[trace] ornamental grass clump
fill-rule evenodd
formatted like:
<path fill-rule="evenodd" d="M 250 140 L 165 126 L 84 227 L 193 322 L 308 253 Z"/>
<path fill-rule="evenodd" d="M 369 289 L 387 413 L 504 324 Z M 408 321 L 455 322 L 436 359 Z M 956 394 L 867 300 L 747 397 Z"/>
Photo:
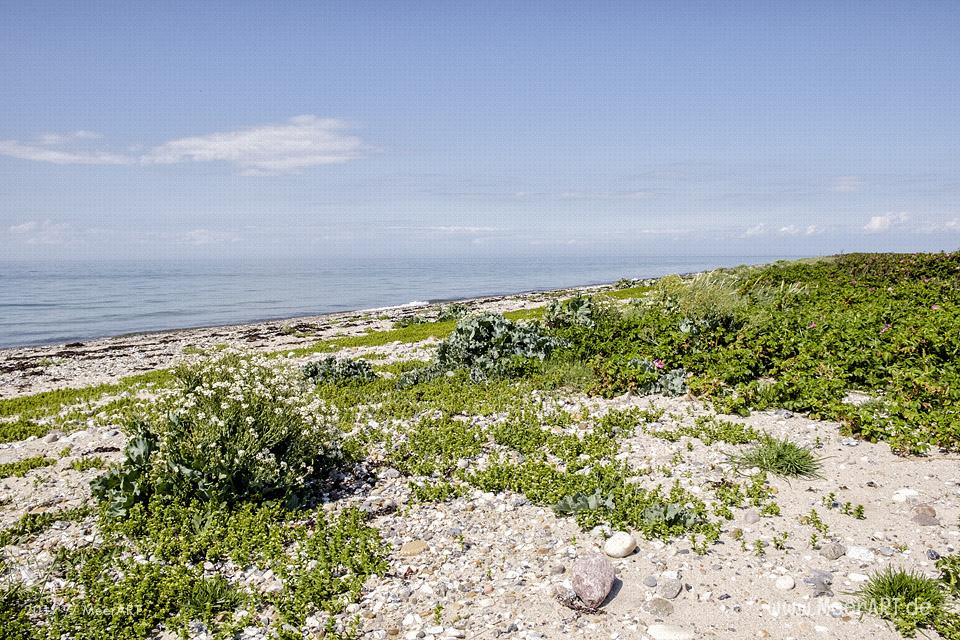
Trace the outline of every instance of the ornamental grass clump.
<path fill-rule="evenodd" d="M 114 515 L 123 515 L 136 502 L 145 501 L 155 494 L 168 495 L 178 499 L 232 503 L 246 500 L 295 499 L 313 482 L 322 478 L 335 466 L 339 450 L 333 418 L 324 405 L 304 394 L 305 383 L 295 370 L 264 358 L 230 354 L 177 370 L 175 386 L 146 411 L 144 418 L 128 426 L 131 436 L 124 461 L 93 483 L 93 494 L 109 504 Z"/>

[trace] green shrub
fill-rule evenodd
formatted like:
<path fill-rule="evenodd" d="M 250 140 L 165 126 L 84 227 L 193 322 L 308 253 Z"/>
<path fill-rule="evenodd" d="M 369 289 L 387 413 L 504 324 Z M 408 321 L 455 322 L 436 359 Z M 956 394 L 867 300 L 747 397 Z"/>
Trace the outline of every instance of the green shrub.
<path fill-rule="evenodd" d="M 543 322 L 546 327 L 551 328 L 578 326 L 591 328 L 596 325 L 595 317 L 598 311 L 596 302 L 591 298 L 578 295 L 572 298 L 564 300 L 554 300 L 548 306 L 543 316 Z"/>
<path fill-rule="evenodd" d="M 367 360 L 342 359 L 330 356 L 308 364 L 303 369 L 304 377 L 317 384 L 340 384 L 348 382 L 366 382 L 376 379 L 376 374 Z"/>
<path fill-rule="evenodd" d="M 94 495 L 109 504 L 117 516 L 154 493 L 212 502 L 296 498 L 313 481 L 324 478 L 338 459 L 338 441 L 331 419 L 320 404 L 310 405 L 301 382 L 290 369 L 271 365 L 266 359 L 247 356 L 228 355 L 177 370 L 178 385 L 163 395 L 159 410 L 144 420 L 130 425 L 131 437 L 124 462 L 94 482 Z"/>
<path fill-rule="evenodd" d="M 458 369 L 469 369 L 471 379 L 475 381 L 501 377 L 511 377 L 530 372 L 532 364 L 542 362 L 558 344 L 557 340 L 541 333 L 535 325 L 511 321 L 498 314 L 485 313 L 467 317 L 459 321 L 452 334 L 439 345 L 436 360 L 426 368 L 409 372 L 400 378 L 401 387 L 417 384 Z"/>

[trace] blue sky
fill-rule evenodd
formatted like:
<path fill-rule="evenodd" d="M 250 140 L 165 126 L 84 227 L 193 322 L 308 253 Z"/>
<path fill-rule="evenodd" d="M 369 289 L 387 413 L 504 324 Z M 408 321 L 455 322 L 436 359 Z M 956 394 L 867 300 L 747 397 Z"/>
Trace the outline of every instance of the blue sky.
<path fill-rule="evenodd" d="M 937 250 L 960 246 L 960 2 L 808 2 L 553 2 L 57 3 L 0 1 L 0 253 L 15 258 L 502 252 L 609 251 L 655 254 L 804 255 L 859 250 Z"/>

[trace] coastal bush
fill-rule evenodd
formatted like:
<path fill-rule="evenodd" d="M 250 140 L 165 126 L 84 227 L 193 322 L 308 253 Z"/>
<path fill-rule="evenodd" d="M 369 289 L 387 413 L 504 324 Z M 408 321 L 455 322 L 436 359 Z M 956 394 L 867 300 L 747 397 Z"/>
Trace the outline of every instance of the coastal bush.
<path fill-rule="evenodd" d="M 543 324 L 549 328 L 555 328 L 575 326 L 592 327 L 596 325 L 595 316 L 599 311 L 597 303 L 591 298 L 579 295 L 565 300 L 553 300 L 547 307 L 543 315 Z"/>
<path fill-rule="evenodd" d="M 118 516 L 135 503 L 157 493 L 214 502 L 231 502 L 282 497 L 293 499 L 334 467 L 338 454 L 338 437 L 324 405 L 305 397 L 303 384 L 289 367 L 273 366 L 263 358 L 230 354 L 177 369 L 177 385 L 162 395 L 150 417 L 127 426 L 132 435 L 122 463 L 94 482 L 94 495 L 108 503 Z"/>
<path fill-rule="evenodd" d="M 409 372 L 401 377 L 401 386 L 408 386 L 426 381 L 444 373 L 462 369 L 468 370 L 472 380 L 477 381 L 501 377 L 513 377 L 529 373 L 535 363 L 541 363 L 559 344 L 557 340 L 542 333 L 535 325 L 511 321 L 498 314 L 485 313 L 464 318 L 458 322 L 453 332 L 439 345 L 435 361 L 426 368 Z"/>
<path fill-rule="evenodd" d="M 331 357 L 309 363 L 304 367 L 303 372 L 305 378 L 317 384 L 339 384 L 356 381 L 361 382 L 367 382 L 376 378 L 376 374 L 367 360 L 359 360 Z"/>

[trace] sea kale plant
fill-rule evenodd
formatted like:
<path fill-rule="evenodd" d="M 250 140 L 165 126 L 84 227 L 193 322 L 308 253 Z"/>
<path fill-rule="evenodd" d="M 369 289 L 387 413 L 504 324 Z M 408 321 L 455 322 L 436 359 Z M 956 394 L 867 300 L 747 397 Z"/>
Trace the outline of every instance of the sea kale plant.
<path fill-rule="evenodd" d="M 164 393 L 144 419 L 130 424 L 131 438 L 124 462 L 97 481 L 93 492 L 120 516 L 134 503 L 158 494 L 217 503 L 278 498 L 292 499 L 330 470 L 338 455 L 338 441 L 332 417 L 323 404 L 303 394 L 305 384 L 294 369 L 262 357 L 230 354 L 177 370 L 177 385 Z"/>
<path fill-rule="evenodd" d="M 468 370 L 472 380 L 479 381 L 491 378 L 518 376 L 528 372 L 532 364 L 546 359 L 560 342 L 556 339 L 546 335 L 536 325 L 520 322 L 514 322 L 494 313 L 483 313 L 461 319 L 452 333 L 439 345 L 435 362 L 425 368 L 412 371 L 401 377 L 401 385 L 405 386 L 428 380 L 444 373 L 462 369 Z"/>
<path fill-rule="evenodd" d="M 354 381 L 363 382 L 368 382 L 376 378 L 376 374 L 367 360 L 357 360 L 330 356 L 317 361 L 311 362 L 304 367 L 303 372 L 305 378 L 317 384 L 326 384 L 330 383 L 337 384 Z"/>

